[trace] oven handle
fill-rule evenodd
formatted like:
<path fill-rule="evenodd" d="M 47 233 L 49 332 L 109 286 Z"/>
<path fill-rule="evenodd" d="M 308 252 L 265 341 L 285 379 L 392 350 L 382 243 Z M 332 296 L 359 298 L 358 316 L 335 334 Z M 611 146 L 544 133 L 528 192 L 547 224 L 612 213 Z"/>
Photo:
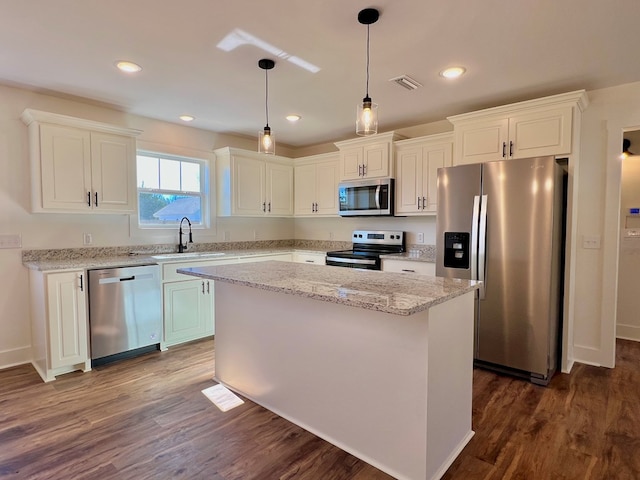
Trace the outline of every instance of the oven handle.
<path fill-rule="evenodd" d="M 332 261 L 338 263 L 360 264 L 375 265 L 376 261 L 372 259 L 357 259 L 349 258 L 333 257 L 327 256 L 325 261 Z"/>
<path fill-rule="evenodd" d="M 379 210 L 381 208 L 380 205 L 380 195 L 381 185 L 379 185 L 376 187 L 375 200 L 376 204 L 376 208 Z"/>

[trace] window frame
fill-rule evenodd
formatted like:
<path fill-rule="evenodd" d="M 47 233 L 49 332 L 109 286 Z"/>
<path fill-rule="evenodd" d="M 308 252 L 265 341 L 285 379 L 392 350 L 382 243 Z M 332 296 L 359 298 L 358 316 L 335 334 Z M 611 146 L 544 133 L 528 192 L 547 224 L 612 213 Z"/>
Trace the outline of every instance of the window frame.
<path fill-rule="evenodd" d="M 176 195 L 185 195 L 190 196 L 199 195 L 201 199 L 201 219 L 200 223 L 192 223 L 193 230 L 200 229 L 209 229 L 212 224 L 212 219 L 210 179 L 211 164 L 209 160 L 187 155 L 173 154 L 139 147 L 136 151 L 135 161 L 136 179 L 136 194 L 137 210 L 135 216 L 135 229 L 139 231 L 162 231 L 173 230 L 178 227 L 178 223 L 150 224 L 140 223 L 140 192 L 156 193 Z M 200 166 L 200 192 L 196 192 L 176 190 L 171 190 L 158 188 L 148 189 L 138 187 L 138 156 L 145 156 L 182 162 L 196 164 Z"/>

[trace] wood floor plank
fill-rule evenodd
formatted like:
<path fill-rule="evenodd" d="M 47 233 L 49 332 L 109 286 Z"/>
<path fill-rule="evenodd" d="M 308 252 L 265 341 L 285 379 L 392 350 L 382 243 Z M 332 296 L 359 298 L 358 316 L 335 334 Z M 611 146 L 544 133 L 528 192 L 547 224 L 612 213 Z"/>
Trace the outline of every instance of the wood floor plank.
<path fill-rule="evenodd" d="M 0 479 L 33 480 L 142 480 L 187 479 L 228 480 L 387 480 L 391 477 L 250 401 L 228 412 L 220 412 L 200 391 L 214 384 L 214 340 L 208 339 L 100 367 L 86 373 L 76 372 L 58 377 L 57 381 L 45 384 L 28 364 L 0 371 Z M 482 370 L 474 370 L 473 417 L 474 437 L 442 478 L 450 480 L 558 479 L 577 480 L 640 480 L 640 343 L 619 340 L 615 370 L 576 364 L 571 375 L 557 374 L 548 387 L 539 387 L 524 381 Z"/>

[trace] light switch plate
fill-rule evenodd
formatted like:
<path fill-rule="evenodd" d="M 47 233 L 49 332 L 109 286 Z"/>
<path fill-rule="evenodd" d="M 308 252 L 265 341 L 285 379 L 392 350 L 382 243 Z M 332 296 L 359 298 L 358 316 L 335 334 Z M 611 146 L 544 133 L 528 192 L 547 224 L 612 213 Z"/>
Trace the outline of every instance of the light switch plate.
<path fill-rule="evenodd" d="M 4 235 L 0 235 L 0 248 L 4 249 L 17 248 L 22 248 L 21 235 L 19 234 L 6 234 Z"/>
<path fill-rule="evenodd" d="M 583 235 L 583 241 L 582 245 L 584 249 L 600 249 L 601 245 L 601 237 L 598 235 Z"/>

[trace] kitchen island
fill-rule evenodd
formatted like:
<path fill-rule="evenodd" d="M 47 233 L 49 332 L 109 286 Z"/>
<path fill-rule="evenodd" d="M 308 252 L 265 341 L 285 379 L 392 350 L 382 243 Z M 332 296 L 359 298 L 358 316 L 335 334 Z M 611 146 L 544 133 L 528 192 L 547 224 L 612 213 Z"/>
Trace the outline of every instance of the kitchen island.
<path fill-rule="evenodd" d="M 181 269 L 179 273 L 215 280 L 216 350 L 215 378 L 226 386 L 348 452 L 399 479 L 439 479 L 472 436 L 471 421 L 474 295 L 477 284 L 472 281 L 270 261 L 235 265 Z"/>

